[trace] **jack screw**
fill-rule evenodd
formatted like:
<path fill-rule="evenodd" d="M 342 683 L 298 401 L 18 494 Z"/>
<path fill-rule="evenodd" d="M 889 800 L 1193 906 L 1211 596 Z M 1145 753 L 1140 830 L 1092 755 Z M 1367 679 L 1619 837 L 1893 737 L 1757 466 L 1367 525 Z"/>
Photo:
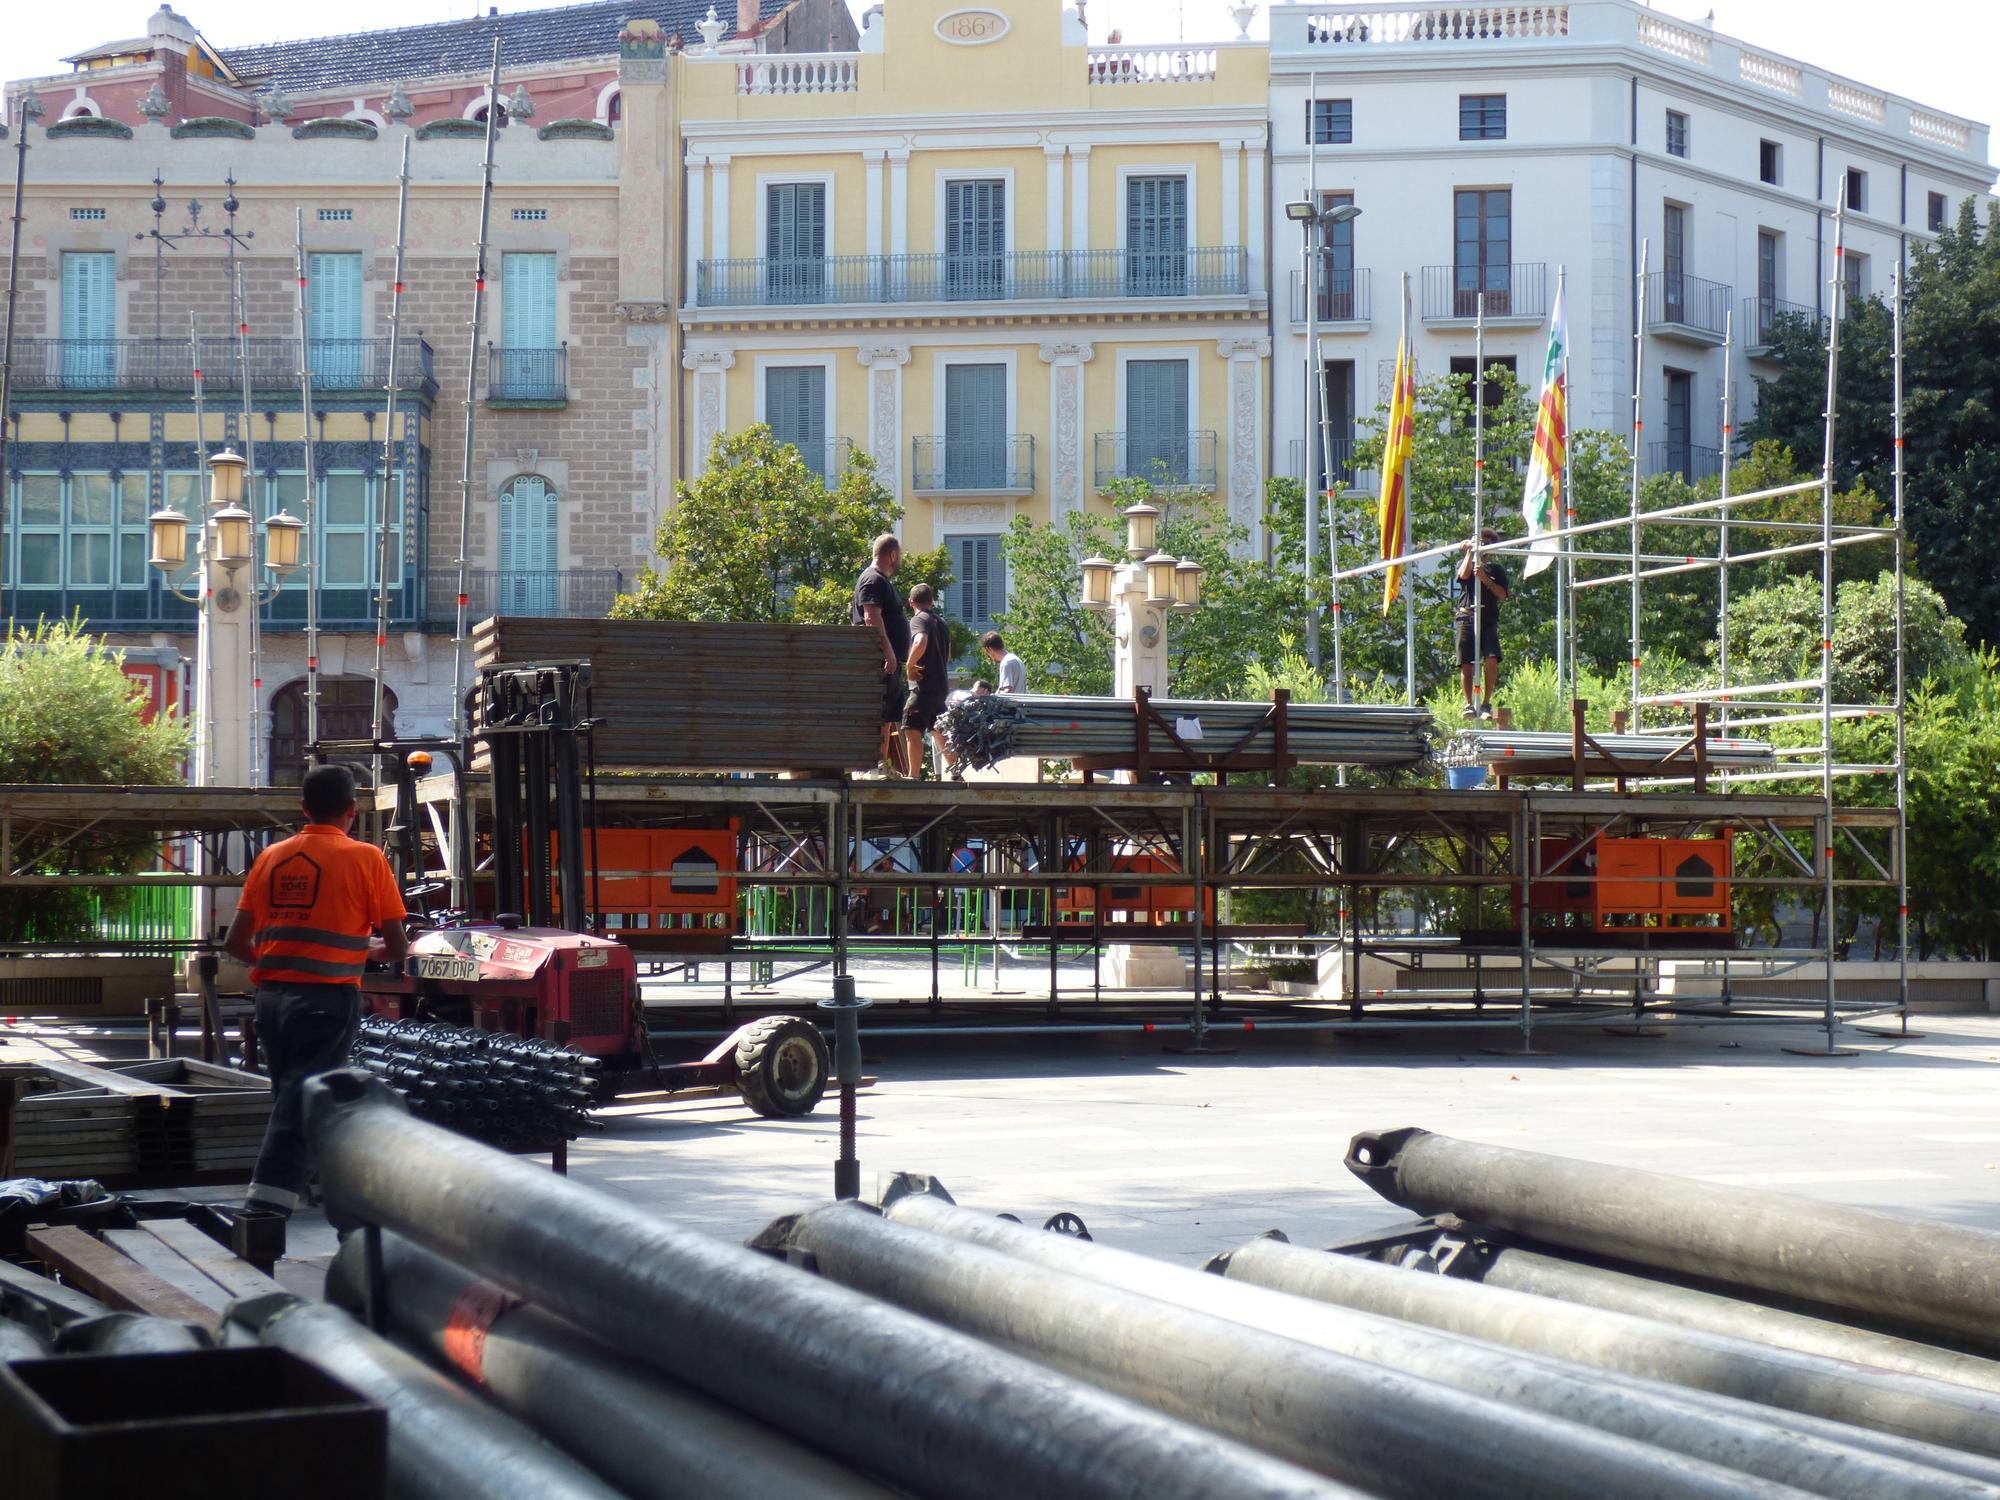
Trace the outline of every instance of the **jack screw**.
<path fill-rule="evenodd" d="M 836 1033 L 836 1077 L 840 1091 L 840 1150 L 834 1173 L 835 1199 L 859 1198 L 860 1170 L 856 1152 L 856 1094 L 863 1072 L 858 1036 L 858 1014 L 871 1003 L 857 996 L 852 975 L 841 974 L 833 977 L 834 997 L 818 1002 L 820 1009 L 834 1012 Z"/>

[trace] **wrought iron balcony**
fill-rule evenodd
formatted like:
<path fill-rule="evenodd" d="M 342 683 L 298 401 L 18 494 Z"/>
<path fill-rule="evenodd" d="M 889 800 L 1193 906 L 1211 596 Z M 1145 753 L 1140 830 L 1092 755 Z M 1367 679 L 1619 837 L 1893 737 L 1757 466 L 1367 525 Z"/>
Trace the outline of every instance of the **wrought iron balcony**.
<path fill-rule="evenodd" d="M 1318 268 L 1313 319 L 1317 324 L 1330 327 L 1367 324 L 1372 318 L 1370 270 L 1363 268 L 1339 269 Z M 1307 322 L 1307 303 L 1304 289 L 1305 273 L 1296 269 L 1290 276 L 1290 320 L 1296 326 Z"/>
<path fill-rule="evenodd" d="M 1240 247 L 1198 247 L 1171 251 L 1113 250 L 880 255 L 704 260 L 697 263 L 695 301 L 699 308 L 988 301 L 1204 298 L 1247 295 L 1249 284 L 1248 254 Z"/>
<path fill-rule="evenodd" d="M 1544 318 L 1548 312 L 1546 263 L 1491 264 L 1483 265 L 1435 265 L 1421 268 L 1421 317 L 1425 322 L 1474 320 L 1479 314 L 1479 297 L 1484 293 L 1484 317 L 1489 320 Z"/>
<path fill-rule="evenodd" d="M 1376 494 L 1379 490 L 1379 475 L 1377 471 L 1355 467 L 1352 461 L 1358 442 L 1352 438 L 1334 438 L 1327 442 L 1329 462 L 1326 466 L 1329 479 L 1351 493 Z M 1310 483 L 1306 460 L 1306 445 L 1301 439 L 1291 439 L 1290 444 L 1290 459 L 1289 476 L 1303 483 Z M 1312 466 L 1315 472 L 1322 466 L 1317 462 Z"/>
<path fill-rule="evenodd" d="M 1651 272 L 1646 277 L 1646 323 L 1649 331 L 1706 344 L 1721 344 L 1726 334 L 1732 287 L 1681 273 Z"/>
<path fill-rule="evenodd" d="M 187 339 L 124 338 L 95 340 L 21 339 L 15 343 L 13 381 L 20 392 L 126 393 L 136 391 L 191 392 L 196 365 Z M 315 388 L 320 391 L 383 390 L 389 376 L 387 339 L 309 340 Z M 300 375 L 299 340 L 292 338 L 255 338 L 247 340 L 248 373 L 254 393 L 297 393 Z M 200 341 L 200 370 L 207 392 L 240 391 L 244 375 L 235 338 L 208 338 Z M 397 340 L 397 387 L 432 399 L 437 392 L 432 349 L 425 340 L 411 335 Z"/>
<path fill-rule="evenodd" d="M 1719 476 L 1721 471 L 1721 451 L 1717 448 L 1666 441 L 1648 443 L 1646 470 L 1648 475 L 1674 474 L 1690 484 Z"/>
<path fill-rule="evenodd" d="M 1813 306 L 1788 302 L 1768 297 L 1751 297 L 1744 299 L 1741 316 L 1734 333 L 1752 357 L 1761 357 L 1772 349 L 1781 334 L 1789 325 L 1812 329 L 1820 340 L 1824 340 L 1828 317 Z"/>
<path fill-rule="evenodd" d="M 1031 494 L 1035 485 L 1035 440 L 1032 435 L 1018 434 L 992 439 L 970 439 L 923 435 L 913 439 L 912 489 L 919 493 Z"/>
<path fill-rule="evenodd" d="M 567 569 L 548 571 L 469 570 L 467 576 L 468 618 L 474 621 L 496 615 L 548 618 L 600 618 L 606 616 L 623 588 L 623 572 L 613 569 Z M 432 617 L 440 621 L 455 618 L 456 570 L 444 569 L 433 574 L 431 596 Z"/>
<path fill-rule="evenodd" d="M 1135 479 L 1147 480 L 1164 489 L 1213 489 L 1217 481 L 1217 433 L 1212 430 L 1193 430 L 1184 432 L 1102 432 L 1095 435 L 1095 483 L 1100 489 L 1118 480 Z"/>
<path fill-rule="evenodd" d="M 510 348 L 488 345 L 488 404 L 499 406 L 557 407 L 567 404 L 567 342 L 553 348 Z"/>

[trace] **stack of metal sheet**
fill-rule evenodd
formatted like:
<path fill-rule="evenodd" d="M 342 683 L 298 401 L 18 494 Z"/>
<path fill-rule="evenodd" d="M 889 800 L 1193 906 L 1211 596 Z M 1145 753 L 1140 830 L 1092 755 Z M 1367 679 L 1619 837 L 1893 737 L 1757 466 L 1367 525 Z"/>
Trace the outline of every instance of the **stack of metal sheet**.
<path fill-rule="evenodd" d="M 1118 698 L 1032 695 L 966 695 L 949 704 L 941 728 L 954 755 L 978 770 L 1008 758 L 1137 757 L 1138 717 L 1134 703 Z M 1286 709 L 1286 752 L 1300 764 L 1394 766 L 1422 761 L 1429 753 L 1432 722 L 1428 709 L 1355 704 L 1325 705 L 1291 703 Z M 1270 703 L 1153 699 L 1150 707 L 1191 750 L 1220 752 L 1253 734 L 1272 711 Z M 1150 736 L 1155 752 L 1173 748 L 1169 737 L 1156 726 Z M 1268 754 L 1274 746 L 1267 730 L 1245 748 Z"/>
<path fill-rule="evenodd" d="M 1493 764 L 1514 759 L 1568 759 L 1574 747 L 1569 733 L 1474 728 L 1454 734 L 1442 756 L 1449 765 Z M 1630 734 L 1592 734 L 1592 743 L 1607 755 L 1636 764 L 1656 762 L 1688 745 L 1688 735 Z M 1773 746 L 1768 743 L 1745 739 L 1709 737 L 1704 744 L 1708 764 L 1719 769 L 1753 769 L 1770 767 L 1776 758 Z"/>
<path fill-rule="evenodd" d="M 585 660 L 592 665 L 591 712 L 603 722 L 594 739 L 600 767 L 701 771 L 864 770 L 877 764 L 882 688 L 880 647 L 872 632 L 845 627 L 497 617 L 481 622 L 473 631 L 478 666 Z"/>

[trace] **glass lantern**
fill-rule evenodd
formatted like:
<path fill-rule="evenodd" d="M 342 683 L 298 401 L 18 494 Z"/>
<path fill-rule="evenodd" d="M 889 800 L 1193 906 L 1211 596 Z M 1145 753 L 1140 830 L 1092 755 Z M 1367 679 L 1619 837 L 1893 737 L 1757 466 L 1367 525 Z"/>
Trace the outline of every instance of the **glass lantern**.
<path fill-rule="evenodd" d="M 208 463 L 212 480 L 210 503 L 219 511 L 241 506 L 244 495 L 246 460 L 229 448 L 209 456 Z"/>
<path fill-rule="evenodd" d="M 1123 512 L 1127 528 L 1127 554 L 1134 559 L 1146 557 L 1155 552 L 1157 523 L 1160 514 L 1159 509 L 1145 502 L 1138 502 L 1128 508 Z"/>
<path fill-rule="evenodd" d="M 233 572 L 254 560 L 251 515 L 239 505 L 232 504 L 215 511 L 213 518 L 216 540 L 215 561 L 228 572 Z"/>
<path fill-rule="evenodd" d="M 1202 588 L 1205 570 L 1202 564 L 1190 559 L 1184 559 L 1177 564 L 1174 575 L 1174 604 L 1176 609 L 1182 611 L 1192 611 L 1199 607 L 1202 601 Z"/>
<path fill-rule="evenodd" d="M 148 517 L 151 540 L 150 566 L 163 573 L 178 572 L 187 563 L 187 533 L 188 517 L 168 506 Z"/>
<path fill-rule="evenodd" d="M 1175 576 L 1178 560 L 1163 552 L 1156 552 L 1145 560 L 1147 583 L 1147 603 L 1155 607 L 1166 607 L 1175 603 Z"/>
<path fill-rule="evenodd" d="M 266 540 L 266 565 L 271 572 L 281 578 L 297 570 L 301 564 L 301 540 L 306 524 L 282 510 L 267 519 L 265 524 Z"/>
<path fill-rule="evenodd" d="M 1103 557 L 1094 556 L 1081 562 L 1082 582 L 1082 602 L 1084 609 L 1105 610 L 1111 607 L 1110 591 L 1114 564 Z"/>

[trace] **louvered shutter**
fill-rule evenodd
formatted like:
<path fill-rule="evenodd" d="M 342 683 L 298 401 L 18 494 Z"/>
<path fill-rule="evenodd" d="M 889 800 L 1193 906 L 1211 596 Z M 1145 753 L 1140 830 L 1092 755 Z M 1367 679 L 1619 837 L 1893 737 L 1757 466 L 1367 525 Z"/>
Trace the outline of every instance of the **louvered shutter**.
<path fill-rule="evenodd" d="M 946 467 L 948 489 L 994 489 L 1008 487 L 1008 461 L 1006 423 L 1006 366 L 998 364 L 954 364 L 946 367 Z"/>
<path fill-rule="evenodd" d="M 115 373 L 116 349 L 116 256 L 111 252 L 63 252 L 61 259 L 62 289 L 62 324 L 65 384 L 87 388 L 103 388 L 111 384 Z"/>
<path fill-rule="evenodd" d="M 825 295 L 826 217 L 825 186 L 818 183 L 770 184 L 766 189 L 765 249 L 768 291 L 773 301 L 799 303 L 821 302 Z"/>
<path fill-rule="evenodd" d="M 329 389 L 353 389 L 365 384 L 365 361 L 363 357 L 362 258 L 358 253 L 319 252 L 308 255 L 308 326 L 315 383 Z"/>
<path fill-rule="evenodd" d="M 945 293 L 948 297 L 980 299 L 1002 296 L 1005 282 L 1006 213 L 1004 178 L 947 182 L 945 241 Z"/>
<path fill-rule="evenodd" d="M 554 613 L 557 600 L 558 526 L 557 497 L 538 476 L 518 476 L 503 490 L 500 502 L 498 607 L 502 613 L 546 616 Z"/>
<path fill-rule="evenodd" d="M 1128 473 L 1139 478 L 1185 484 L 1188 477 L 1188 366 L 1185 360 L 1130 361 L 1126 367 L 1126 421 Z"/>
<path fill-rule="evenodd" d="M 1183 175 L 1164 176 L 1136 176 L 1127 179 L 1127 277 L 1129 294 L 1146 296 L 1183 295 L 1186 290 L 1187 264 L 1187 181 Z"/>
<path fill-rule="evenodd" d="M 826 382 L 824 369 L 819 366 L 773 367 L 766 369 L 765 416 L 777 442 L 795 445 L 806 465 L 833 484 L 836 476 L 829 476 L 828 446 L 826 430 Z"/>

